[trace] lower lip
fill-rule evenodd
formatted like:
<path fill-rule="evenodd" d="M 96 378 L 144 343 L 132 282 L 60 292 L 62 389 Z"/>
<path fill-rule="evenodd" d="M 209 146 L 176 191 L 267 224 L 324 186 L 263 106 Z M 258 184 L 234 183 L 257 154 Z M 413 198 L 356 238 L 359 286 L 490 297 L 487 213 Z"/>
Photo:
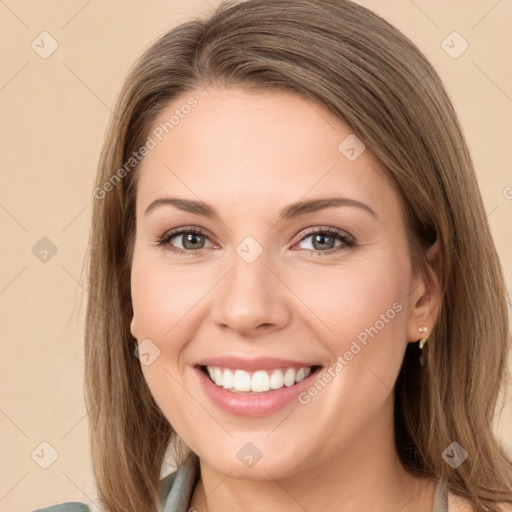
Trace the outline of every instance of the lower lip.
<path fill-rule="evenodd" d="M 204 391 L 211 401 L 215 403 L 221 409 L 231 414 L 249 417 L 256 417 L 268 415 L 283 409 L 295 400 L 298 404 L 298 395 L 307 389 L 311 385 L 312 377 L 317 375 L 320 368 L 313 372 L 306 378 L 290 387 L 285 386 L 277 390 L 270 390 L 269 392 L 253 394 L 247 393 L 235 393 L 218 386 L 209 379 L 199 367 L 194 367 L 197 373 Z"/>

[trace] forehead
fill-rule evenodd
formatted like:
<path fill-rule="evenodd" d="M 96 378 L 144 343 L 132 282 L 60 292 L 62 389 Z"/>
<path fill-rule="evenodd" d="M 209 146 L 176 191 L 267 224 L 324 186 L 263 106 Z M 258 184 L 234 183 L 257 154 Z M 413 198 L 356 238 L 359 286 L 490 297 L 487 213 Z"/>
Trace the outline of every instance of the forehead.
<path fill-rule="evenodd" d="M 166 194 L 221 204 L 230 204 L 267 210 L 281 208 L 283 204 L 309 198 L 340 195 L 378 205 L 397 206 L 398 198 L 386 174 L 372 152 L 367 148 L 358 156 L 363 147 L 347 125 L 320 106 L 296 94 L 283 91 L 254 92 L 236 89 L 218 89 L 211 88 L 185 94 L 171 102 L 154 122 L 150 136 L 156 143 L 138 169 L 137 201 L 139 214 L 157 196 Z M 194 103 L 194 108 L 182 107 Z"/>

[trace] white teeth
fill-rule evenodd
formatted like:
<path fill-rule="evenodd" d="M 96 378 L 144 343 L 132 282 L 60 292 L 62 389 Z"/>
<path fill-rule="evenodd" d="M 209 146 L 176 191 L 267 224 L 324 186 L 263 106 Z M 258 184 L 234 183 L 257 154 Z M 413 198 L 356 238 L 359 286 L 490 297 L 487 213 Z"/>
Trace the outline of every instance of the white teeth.
<path fill-rule="evenodd" d="M 302 367 L 297 370 L 294 368 L 289 368 L 284 371 L 280 369 L 270 370 L 259 370 L 251 374 L 244 370 L 235 370 L 206 366 L 207 370 L 213 382 L 218 386 L 234 392 L 266 392 L 279 389 L 285 386 L 290 387 L 303 380 L 311 374 L 311 367 Z"/>
<path fill-rule="evenodd" d="M 295 377 L 296 373 L 294 369 L 293 368 L 289 368 L 284 375 L 284 385 L 288 387 L 291 387 L 295 382 Z"/>
<path fill-rule="evenodd" d="M 279 389 L 283 387 L 284 384 L 283 379 L 283 374 L 281 370 L 274 370 L 270 378 L 270 388 L 276 390 L 274 389 Z"/>
<path fill-rule="evenodd" d="M 223 373 L 220 368 L 216 367 L 213 368 L 214 372 L 214 375 L 213 379 L 218 386 L 222 386 L 223 382 Z"/>
<path fill-rule="evenodd" d="M 223 375 L 223 380 L 222 385 L 225 389 L 229 389 L 233 388 L 234 384 L 234 375 L 232 371 L 228 369 L 225 369 Z"/>
<path fill-rule="evenodd" d="M 236 370 L 235 373 L 233 386 L 235 390 L 240 391 L 251 391 L 251 377 L 249 373 L 243 370 Z"/>
<path fill-rule="evenodd" d="M 270 387 L 270 379 L 266 371 L 262 370 L 254 373 L 252 377 L 251 391 L 256 392 L 264 392 L 269 391 Z"/>

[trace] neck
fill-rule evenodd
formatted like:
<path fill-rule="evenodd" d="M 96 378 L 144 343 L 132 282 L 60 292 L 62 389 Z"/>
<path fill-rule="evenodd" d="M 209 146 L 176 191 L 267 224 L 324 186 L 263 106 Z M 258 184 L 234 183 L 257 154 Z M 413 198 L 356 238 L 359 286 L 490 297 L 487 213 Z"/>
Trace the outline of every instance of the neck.
<path fill-rule="evenodd" d="M 270 477 L 272 470 L 268 471 L 269 480 L 252 480 L 230 477 L 216 470 L 204 461 L 200 462 L 201 476 L 194 492 L 190 506 L 198 512 L 233 512 L 237 511 L 296 512 L 304 509 L 310 512 L 351 512 L 355 510 L 375 511 L 432 512 L 435 484 L 432 480 L 415 476 L 406 471 L 400 462 L 395 451 L 392 412 L 392 406 L 383 409 L 383 417 L 379 418 L 337 452 L 332 453 L 315 465 L 282 479 Z"/>

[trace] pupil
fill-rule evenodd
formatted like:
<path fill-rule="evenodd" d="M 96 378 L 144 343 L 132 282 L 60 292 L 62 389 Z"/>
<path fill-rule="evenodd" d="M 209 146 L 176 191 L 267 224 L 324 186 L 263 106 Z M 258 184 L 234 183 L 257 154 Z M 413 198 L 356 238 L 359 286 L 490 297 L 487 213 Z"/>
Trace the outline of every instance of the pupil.
<path fill-rule="evenodd" d="M 315 241 L 320 240 L 321 242 L 319 243 L 323 244 L 322 243 L 324 244 L 323 247 L 325 247 L 325 239 L 326 240 L 332 239 L 333 238 L 329 236 L 325 236 L 321 234 L 318 234 Z"/>
<path fill-rule="evenodd" d="M 186 237 L 185 243 L 185 247 L 187 247 L 186 243 L 192 242 L 193 245 L 194 243 L 194 241 L 198 242 L 196 241 L 198 240 L 193 240 L 199 236 L 196 234 L 188 234 Z M 193 246 L 192 249 L 195 249 Z"/>

